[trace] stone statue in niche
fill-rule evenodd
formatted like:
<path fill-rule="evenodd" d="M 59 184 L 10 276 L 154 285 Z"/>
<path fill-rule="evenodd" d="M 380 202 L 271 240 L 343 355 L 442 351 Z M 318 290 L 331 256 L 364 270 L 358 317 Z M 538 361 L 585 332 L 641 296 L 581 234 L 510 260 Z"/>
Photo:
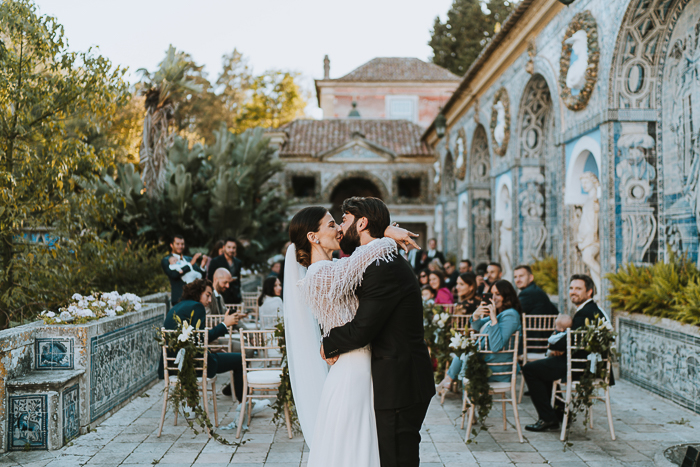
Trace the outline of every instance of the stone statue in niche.
<path fill-rule="evenodd" d="M 503 102 L 499 100 L 494 106 L 494 108 L 496 111 L 496 125 L 494 131 L 494 139 L 498 146 L 502 146 L 505 139 L 505 125 L 506 127 L 505 108 Z"/>
<path fill-rule="evenodd" d="M 505 199 L 498 201 L 503 205 L 505 214 L 499 226 L 499 260 L 501 264 L 504 279 L 512 280 L 512 248 L 513 244 L 512 229 L 512 215 L 510 194 L 506 189 L 502 193 Z"/>
<path fill-rule="evenodd" d="M 464 141 L 462 138 L 458 138 L 456 144 L 457 159 L 456 162 L 455 166 L 457 170 L 459 170 L 463 167 L 465 163 L 464 154 Z"/>
<path fill-rule="evenodd" d="M 564 43 L 571 44 L 573 53 L 577 55 L 576 59 L 571 61 L 566 77 L 566 83 L 567 87 L 573 90 L 580 91 L 586 86 L 586 71 L 588 67 L 588 38 L 585 30 L 578 30 Z"/>
<path fill-rule="evenodd" d="M 538 174 L 539 178 L 527 180 L 525 190 L 518 195 L 518 199 L 520 204 L 520 208 L 523 218 L 523 245 L 522 258 L 524 262 L 529 262 L 541 258 L 542 250 L 547 238 L 547 230 L 543 221 L 545 200 L 540 188 L 543 181 L 542 175 Z"/>
<path fill-rule="evenodd" d="M 490 218 L 491 212 L 488 201 L 484 199 L 478 199 L 472 210 L 474 225 L 474 257 L 476 262 L 482 262 L 489 261 L 489 249 L 491 242 Z"/>
<path fill-rule="evenodd" d="M 621 135 L 617 143 L 620 149 L 621 159 L 616 168 L 616 174 L 619 180 L 620 194 L 622 205 L 621 211 L 623 240 L 622 244 L 623 252 L 623 261 L 627 262 L 640 263 L 644 262 L 644 258 L 655 237 L 657 223 L 654 208 L 648 201 L 654 191 L 654 182 L 656 178 L 656 171 L 653 165 L 647 161 L 647 153 L 655 144 L 654 139 L 648 134 L 647 123 L 631 123 L 623 122 Z"/>
<path fill-rule="evenodd" d="M 600 243 L 599 234 L 599 207 L 598 194 L 599 182 L 595 174 L 591 172 L 585 172 L 580 178 L 582 190 L 589 195 L 582 208 L 580 220 L 578 226 L 578 231 L 576 237 L 577 247 L 581 255 L 583 263 L 588 266 L 590 275 L 596 287 L 596 295 L 600 293 L 601 287 Z"/>

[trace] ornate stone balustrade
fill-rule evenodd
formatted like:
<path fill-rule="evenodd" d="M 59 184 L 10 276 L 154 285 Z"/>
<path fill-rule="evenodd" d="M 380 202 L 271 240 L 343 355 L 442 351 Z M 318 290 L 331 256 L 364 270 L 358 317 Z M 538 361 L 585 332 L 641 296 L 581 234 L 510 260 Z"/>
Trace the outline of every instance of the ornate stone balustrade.
<path fill-rule="evenodd" d="M 620 377 L 674 402 L 695 412 L 700 414 L 700 327 L 681 324 L 673 320 L 623 312 L 616 312 L 616 327 L 619 333 L 619 341 L 618 348 L 621 354 L 619 359 Z"/>
<path fill-rule="evenodd" d="M 110 318 L 105 318 L 80 325 L 45 325 L 41 321 L 0 332 L 0 452 L 29 449 L 34 450 L 57 449 L 76 436 L 108 417 L 156 380 L 160 349 L 154 339 L 155 332 L 162 324 L 167 309 L 161 294 L 144 297 L 144 305 L 140 311 Z"/>

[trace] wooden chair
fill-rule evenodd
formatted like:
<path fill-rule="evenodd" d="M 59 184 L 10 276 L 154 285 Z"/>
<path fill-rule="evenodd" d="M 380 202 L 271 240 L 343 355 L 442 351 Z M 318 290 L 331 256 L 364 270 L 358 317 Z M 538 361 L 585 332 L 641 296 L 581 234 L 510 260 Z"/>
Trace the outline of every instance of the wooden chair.
<path fill-rule="evenodd" d="M 538 360 L 546 357 L 546 353 L 548 346 L 548 337 L 539 337 L 537 334 L 533 335 L 533 332 L 550 333 L 556 331 L 555 322 L 558 315 L 523 315 L 523 321 L 522 325 L 523 331 L 523 354 L 519 357 L 522 367 L 530 361 Z M 518 398 L 518 403 L 521 403 L 524 392 L 525 380 L 521 375 L 521 383 Z"/>
<path fill-rule="evenodd" d="M 277 324 L 281 318 L 281 314 L 279 315 L 260 316 L 260 328 L 266 330 L 274 330 Z"/>
<path fill-rule="evenodd" d="M 488 334 L 473 334 L 472 338 L 479 340 L 480 353 L 484 355 L 493 354 L 512 354 L 512 365 L 507 362 L 494 363 L 487 363 L 488 367 L 505 366 L 510 366 L 510 370 L 497 372 L 493 372 L 492 375 L 510 375 L 510 382 L 489 382 L 490 390 L 490 395 L 500 394 L 502 406 L 504 430 L 507 430 L 506 403 L 510 403 L 513 407 L 515 423 L 520 443 L 524 443 L 519 417 L 516 386 L 516 379 L 518 363 L 517 358 L 519 338 L 519 332 L 516 331 L 501 351 L 496 352 L 484 349 L 488 348 Z M 465 413 L 468 413 L 468 421 L 465 442 L 469 440 L 474 419 L 475 408 L 469 399 L 467 391 L 469 381 L 465 378 L 463 382 L 463 394 L 462 417 L 461 428 L 464 428 Z M 506 393 L 510 394 L 510 398 L 506 398 Z M 494 398 L 494 403 L 498 402 Z"/>
<path fill-rule="evenodd" d="M 567 341 L 567 348 L 566 352 L 567 362 L 567 372 L 566 381 L 558 380 L 553 382 L 551 405 L 554 406 L 556 399 L 565 404 L 565 410 L 560 440 L 565 441 L 567 423 L 570 413 L 570 403 L 580 381 L 574 381 L 574 374 L 581 374 L 590 369 L 590 361 L 585 358 L 573 358 L 573 354 L 582 349 L 583 347 L 582 341 L 586 331 L 572 331 L 568 328 L 566 337 Z M 606 409 L 611 439 L 616 440 L 613 423 L 609 390 L 610 375 L 612 370 L 609 357 L 603 359 L 602 362 L 606 368 L 606 376 L 604 379 L 596 378 L 594 385 L 595 390 L 604 389 L 604 396 L 594 396 L 593 400 L 600 400 L 605 402 Z M 593 407 L 591 407 L 589 412 L 590 416 L 590 428 L 593 429 L 593 418 L 592 413 Z"/>
<path fill-rule="evenodd" d="M 212 378 L 207 378 L 207 356 L 209 348 L 208 335 L 208 330 L 196 330 L 191 333 L 195 340 L 203 350 L 202 355 L 194 359 L 194 363 L 195 371 L 203 376 L 196 378 L 201 385 L 203 407 L 211 420 L 208 402 L 208 393 L 211 392 L 214 411 L 214 423 L 218 428 L 218 413 L 216 395 L 216 376 Z M 177 374 L 179 370 L 175 362 L 176 356 L 168 357 L 168 346 L 163 344 L 162 349 L 164 368 L 164 376 L 165 386 L 163 400 L 163 406 L 157 438 L 161 436 L 163 426 L 167 409 L 167 404 L 171 388 L 178 384 Z M 179 331 L 160 328 L 164 334 L 172 333 L 176 333 Z M 174 425 L 177 426 L 178 412 L 175 410 L 174 419 Z"/>
<path fill-rule="evenodd" d="M 280 347 L 277 339 L 274 335 L 274 330 L 240 330 L 243 367 L 243 398 L 241 402 L 236 439 L 240 437 L 247 404 L 248 416 L 248 423 L 250 426 L 252 403 L 252 398 L 266 398 L 270 392 L 277 392 L 281 384 L 282 373 Z M 292 439 L 291 419 L 288 404 L 285 402 L 285 418 L 289 439 Z M 246 357 L 246 351 L 257 351 L 257 357 Z M 264 393 L 262 394 L 253 394 L 253 391 Z M 273 353 L 277 355 L 269 355 Z"/>
<path fill-rule="evenodd" d="M 242 300 L 243 310 L 257 325 L 259 318 L 259 309 L 258 302 L 259 294 L 252 292 L 242 292 Z"/>
<path fill-rule="evenodd" d="M 435 306 L 444 308 L 444 312 L 451 314 L 455 313 L 454 312 L 455 304 L 435 304 Z"/>
<path fill-rule="evenodd" d="M 233 341 L 235 336 L 233 328 L 230 325 L 227 329 L 227 335 L 218 339 L 216 343 L 210 343 L 208 348 L 214 351 L 222 351 L 230 353 L 234 352 L 233 345 Z M 206 329 L 209 330 L 223 322 L 225 315 L 206 315 Z M 235 388 L 233 371 L 230 371 L 230 378 L 231 396 L 234 403 L 236 402 L 233 388 Z M 217 342 L 221 340 L 224 342 Z"/>
<path fill-rule="evenodd" d="M 450 323 L 451 329 L 453 329 L 459 333 L 465 333 L 469 328 L 469 319 L 472 315 L 460 314 L 455 314 L 451 316 Z"/>

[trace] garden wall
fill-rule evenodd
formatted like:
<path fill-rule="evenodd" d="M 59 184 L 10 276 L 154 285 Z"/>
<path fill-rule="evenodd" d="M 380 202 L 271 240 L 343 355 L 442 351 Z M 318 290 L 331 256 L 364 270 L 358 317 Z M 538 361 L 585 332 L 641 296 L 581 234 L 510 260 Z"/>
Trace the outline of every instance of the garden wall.
<path fill-rule="evenodd" d="M 116 317 L 104 318 L 81 325 L 46 325 L 40 322 L 0 331 L 0 452 L 29 449 L 34 450 L 57 449 L 85 430 L 89 424 L 93 427 L 116 411 L 156 380 L 160 349 L 154 338 L 156 330 L 162 325 L 166 307 L 158 295 L 145 297 L 141 310 Z"/>
<path fill-rule="evenodd" d="M 695 412 L 700 414 L 700 327 L 682 324 L 672 320 L 622 312 L 616 312 L 617 329 L 619 333 L 620 369 L 620 377 L 674 402 Z"/>

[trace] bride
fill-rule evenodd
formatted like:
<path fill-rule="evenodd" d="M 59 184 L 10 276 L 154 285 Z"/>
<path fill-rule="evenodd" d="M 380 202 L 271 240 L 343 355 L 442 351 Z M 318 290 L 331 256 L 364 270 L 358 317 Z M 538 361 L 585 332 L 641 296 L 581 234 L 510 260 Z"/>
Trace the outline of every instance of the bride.
<path fill-rule="evenodd" d="M 292 389 L 302 430 L 310 451 L 308 466 L 354 467 L 358 466 L 379 467 L 379 453 L 373 401 L 373 392 L 371 374 L 371 353 L 368 347 L 342 354 L 330 370 L 319 354 L 321 336 L 319 325 L 325 336 L 334 328 L 353 320 L 358 305 L 355 290 L 360 284 L 365 268 L 373 262 L 388 258 L 397 253 L 397 241 L 404 245 L 410 241 L 410 233 L 403 229 L 390 226 L 385 233 L 386 237 L 357 248 L 352 256 L 336 261 L 332 261 L 332 252 L 338 250 L 342 233 L 329 212 L 324 207 L 308 207 L 297 213 L 291 221 L 289 230 L 292 243 L 288 250 L 285 265 L 285 276 L 288 285 L 285 289 L 285 320 L 287 351 Z"/>

